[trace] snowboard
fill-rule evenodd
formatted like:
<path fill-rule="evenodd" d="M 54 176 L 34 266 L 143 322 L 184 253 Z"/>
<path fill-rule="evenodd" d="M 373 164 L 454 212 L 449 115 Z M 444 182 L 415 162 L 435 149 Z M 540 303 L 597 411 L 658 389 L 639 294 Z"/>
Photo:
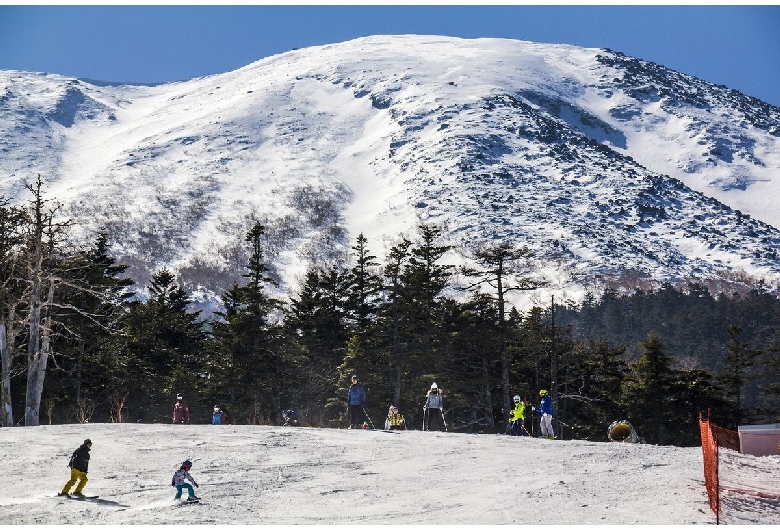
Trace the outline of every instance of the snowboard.
<path fill-rule="evenodd" d="M 79 496 L 67 494 L 62 497 L 65 497 L 74 500 L 92 500 L 97 499 L 100 497 L 97 495 L 89 495 Z"/>

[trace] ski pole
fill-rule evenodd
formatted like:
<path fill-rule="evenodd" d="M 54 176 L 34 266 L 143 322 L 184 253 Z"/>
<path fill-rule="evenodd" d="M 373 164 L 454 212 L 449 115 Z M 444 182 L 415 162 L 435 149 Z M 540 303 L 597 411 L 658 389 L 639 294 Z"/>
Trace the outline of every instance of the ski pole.
<path fill-rule="evenodd" d="M 556 421 L 561 425 L 560 430 L 560 439 L 563 439 L 563 426 L 565 426 L 571 428 L 569 425 L 556 418 Z"/>
<path fill-rule="evenodd" d="M 364 407 L 362 407 L 362 409 L 372 428 L 375 429 L 376 429 L 374 425 L 366 411 Z"/>
<path fill-rule="evenodd" d="M 522 430 L 527 434 L 525 435 L 531 436 L 525 427 L 524 422 L 523 422 L 522 426 L 521 424 Z M 532 429 L 533 431 L 533 427 L 532 425 Z"/>

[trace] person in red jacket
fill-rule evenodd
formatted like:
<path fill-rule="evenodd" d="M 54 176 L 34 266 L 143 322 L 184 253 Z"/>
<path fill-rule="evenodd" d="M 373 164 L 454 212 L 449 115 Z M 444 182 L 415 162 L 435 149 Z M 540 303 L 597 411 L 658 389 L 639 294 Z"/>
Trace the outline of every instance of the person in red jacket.
<path fill-rule="evenodd" d="M 177 394 L 177 401 L 173 409 L 173 413 L 172 422 L 175 424 L 180 424 L 189 423 L 189 411 L 188 406 L 184 400 L 182 394 Z"/>

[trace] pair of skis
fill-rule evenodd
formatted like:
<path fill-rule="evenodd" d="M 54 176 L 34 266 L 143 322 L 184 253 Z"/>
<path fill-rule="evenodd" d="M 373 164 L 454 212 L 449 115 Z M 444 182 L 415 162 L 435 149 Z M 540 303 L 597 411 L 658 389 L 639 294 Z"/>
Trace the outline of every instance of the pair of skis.
<path fill-rule="evenodd" d="M 429 430 L 430 426 L 430 422 L 428 418 L 430 409 L 423 407 L 424 411 L 423 418 L 423 431 Z M 444 426 L 444 432 L 448 432 L 446 421 L 443 409 L 437 409 L 440 411 L 441 415 L 442 422 Z"/>

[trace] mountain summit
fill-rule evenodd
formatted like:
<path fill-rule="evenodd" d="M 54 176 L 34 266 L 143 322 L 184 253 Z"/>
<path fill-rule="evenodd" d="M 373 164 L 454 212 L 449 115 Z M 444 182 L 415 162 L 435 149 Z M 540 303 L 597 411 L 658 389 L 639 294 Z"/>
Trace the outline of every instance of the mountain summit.
<path fill-rule="evenodd" d="M 740 274 L 775 282 L 780 278 L 780 208 L 780 109 L 738 92 L 614 51 L 501 39 L 473 39 L 408 35 L 369 37 L 274 55 L 232 72 L 157 86 L 115 85 L 46 74 L 0 70 L 0 193 L 19 201 L 25 197 L 24 183 L 40 173 L 48 184 L 48 196 L 65 204 L 85 240 L 106 227 L 115 253 L 142 286 L 161 265 L 175 270 L 191 289 L 218 293 L 240 277 L 245 260 L 244 235 L 257 219 L 264 223 L 268 237 L 266 253 L 285 289 L 294 289 L 306 266 L 343 261 L 361 231 L 381 261 L 387 248 L 422 222 L 440 225 L 465 260 L 472 246 L 501 240 L 532 249 L 540 272 L 558 292 L 576 292 L 598 280 L 628 274 L 658 280 L 693 279 Z"/>

